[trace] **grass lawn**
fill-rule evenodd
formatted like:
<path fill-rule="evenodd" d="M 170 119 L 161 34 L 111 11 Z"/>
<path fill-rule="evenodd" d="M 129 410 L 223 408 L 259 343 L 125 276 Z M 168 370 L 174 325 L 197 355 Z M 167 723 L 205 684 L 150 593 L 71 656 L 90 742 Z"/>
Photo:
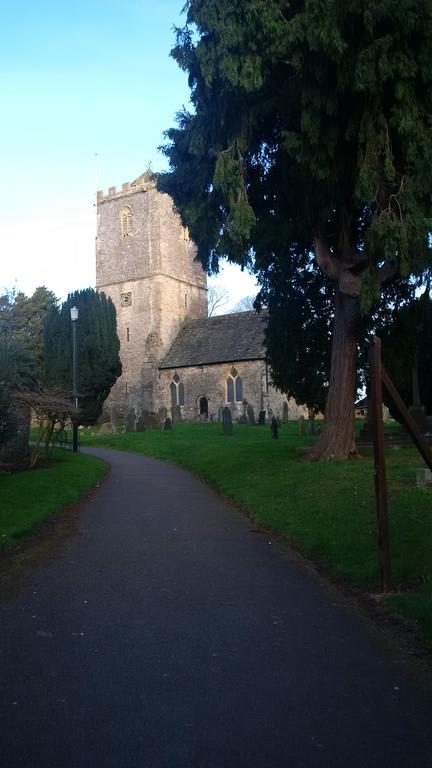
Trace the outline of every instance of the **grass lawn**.
<path fill-rule="evenodd" d="M 297 549 L 346 582 L 365 591 L 379 591 L 379 574 L 376 555 L 376 526 L 372 459 L 370 454 L 357 461 L 321 463 L 309 463 L 304 459 L 314 438 L 299 436 L 297 423 L 290 423 L 281 427 L 278 441 L 271 440 L 269 428 L 234 425 L 233 437 L 224 437 L 220 424 L 175 424 L 172 431 L 150 430 L 142 433 L 99 436 L 94 431 L 79 432 L 83 443 L 142 453 L 182 465 L 196 473 L 222 493 L 247 509 L 253 520 L 287 536 Z M 422 460 L 414 450 L 389 448 L 388 467 L 392 576 L 395 593 L 385 599 L 390 606 L 415 622 L 423 636 L 432 641 L 432 489 L 416 488 L 415 469 L 422 466 Z"/>
<path fill-rule="evenodd" d="M 87 490 L 98 483 L 104 477 L 107 467 L 105 463 L 97 459 L 80 454 L 74 454 L 65 450 L 56 450 L 51 461 L 47 465 L 11 475 L 0 475 L 0 551 L 4 551 L 15 545 L 21 537 L 35 530 L 41 522 L 75 501 Z"/>

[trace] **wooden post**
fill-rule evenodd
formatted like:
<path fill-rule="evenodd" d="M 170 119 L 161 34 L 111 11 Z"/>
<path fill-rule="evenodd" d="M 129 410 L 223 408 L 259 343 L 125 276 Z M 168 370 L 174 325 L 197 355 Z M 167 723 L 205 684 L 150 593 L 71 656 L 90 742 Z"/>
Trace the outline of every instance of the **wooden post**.
<path fill-rule="evenodd" d="M 371 379 L 371 396 L 370 401 L 372 412 L 371 426 L 372 426 L 373 437 L 375 472 L 375 489 L 378 532 L 378 547 L 380 566 L 382 592 L 390 590 L 390 558 L 388 512 L 387 488 L 384 443 L 383 407 L 382 394 L 381 342 L 378 337 L 374 337 L 374 342 L 370 349 L 369 356 Z"/>
<path fill-rule="evenodd" d="M 382 382 L 384 387 L 392 399 L 395 406 L 397 408 L 398 414 L 403 424 L 409 433 L 414 443 L 425 462 L 428 467 L 432 470 L 432 453 L 425 439 L 415 421 L 402 400 L 394 385 L 384 367 L 382 367 Z"/>

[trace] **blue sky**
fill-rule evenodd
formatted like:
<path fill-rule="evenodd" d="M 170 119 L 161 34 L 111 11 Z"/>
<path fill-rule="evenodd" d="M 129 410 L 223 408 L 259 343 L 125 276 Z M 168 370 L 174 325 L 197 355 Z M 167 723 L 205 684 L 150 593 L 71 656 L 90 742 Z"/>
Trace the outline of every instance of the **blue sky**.
<path fill-rule="evenodd" d="M 156 148 L 163 142 L 163 131 L 174 124 L 176 112 L 190 101 L 186 78 L 169 54 L 175 40 L 173 27 L 184 25 L 183 0 L 77 0 L 72 4 L 49 0 L 17 0 L 0 4 L 0 89 L 3 107 L 0 125 L 0 204 L 1 256 L 0 288 L 10 287 L 16 282 L 17 288 L 29 293 L 43 283 L 63 297 L 69 290 L 94 284 L 94 192 L 135 178 L 150 164 L 155 171 L 165 167 L 165 160 Z M 241 295 L 253 293 L 253 280 L 245 276 L 238 277 L 230 269 L 220 282 L 230 286 L 234 302 Z"/>

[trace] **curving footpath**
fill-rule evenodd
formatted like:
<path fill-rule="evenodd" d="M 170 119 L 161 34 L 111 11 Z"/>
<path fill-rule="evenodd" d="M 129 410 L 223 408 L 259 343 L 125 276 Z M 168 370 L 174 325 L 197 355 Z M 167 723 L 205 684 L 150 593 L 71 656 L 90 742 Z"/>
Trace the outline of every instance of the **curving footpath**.
<path fill-rule="evenodd" d="M 185 470 L 143 456 L 93 448 L 91 453 L 108 461 L 112 470 L 100 490 L 79 506 L 73 527 L 57 541 L 55 551 L 25 563 L 11 588 L 1 593 L 0 666 L 0 763 L 3 768 L 372 768 L 420 768 L 432 765 L 432 697 L 429 689 L 411 676 L 397 657 L 392 657 L 382 640 L 313 571 L 257 530 L 252 523 Z"/>

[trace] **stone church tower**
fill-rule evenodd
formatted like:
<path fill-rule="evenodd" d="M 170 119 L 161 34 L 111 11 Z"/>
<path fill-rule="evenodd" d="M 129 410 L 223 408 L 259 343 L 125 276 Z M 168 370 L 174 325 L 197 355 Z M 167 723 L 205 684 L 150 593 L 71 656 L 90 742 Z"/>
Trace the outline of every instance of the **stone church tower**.
<path fill-rule="evenodd" d="M 96 287 L 112 299 L 117 313 L 117 324 L 123 373 L 113 388 L 107 402 L 108 409 L 114 407 L 123 414 L 130 408 L 157 412 L 159 406 L 158 367 L 186 320 L 195 320 L 207 317 L 207 289 L 206 276 L 199 264 L 194 261 L 195 249 L 173 208 L 169 197 L 158 192 L 152 173 L 145 173 L 133 182 L 123 184 L 121 191 L 112 186 L 107 193 L 97 193 Z"/>

